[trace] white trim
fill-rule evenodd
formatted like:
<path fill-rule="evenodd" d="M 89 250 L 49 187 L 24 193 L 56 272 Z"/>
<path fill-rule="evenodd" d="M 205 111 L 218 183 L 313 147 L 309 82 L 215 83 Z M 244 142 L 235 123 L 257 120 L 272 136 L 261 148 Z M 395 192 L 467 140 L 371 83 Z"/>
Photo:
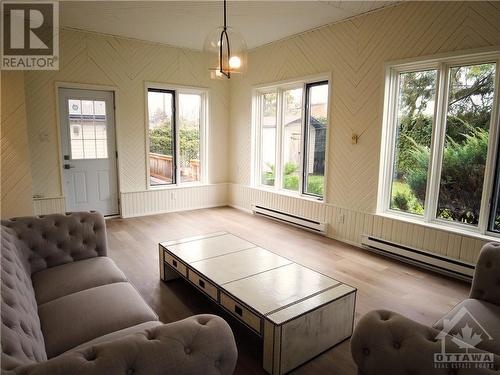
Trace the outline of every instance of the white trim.
<path fill-rule="evenodd" d="M 121 183 L 120 152 L 118 139 L 120 130 L 119 130 L 117 113 L 118 103 L 118 90 L 117 86 L 81 83 L 65 81 L 55 81 L 54 84 L 56 119 L 57 142 L 58 152 L 59 182 L 61 195 L 65 200 L 63 181 L 63 159 L 60 120 L 61 121 L 59 100 L 60 102 L 59 93 L 60 89 L 71 89 L 95 91 L 100 91 L 111 92 L 113 97 L 113 107 L 112 111 L 114 131 L 114 144 L 116 153 L 115 157 L 117 185 L 118 215 L 122 213 L 120 196 L 122 183 Z"/>
<path fill-rule="evenodd" d="M 309 200 L 322 201 L 326 200 L 328 173 L 328 160 L 330 129 L 330 124 L 332 105 L 332 77 L 331 73 L 321 73 L 323 74 L 311 75 L 303 78 L 281 81 L 270 84 L 262 84 L 254 86 L 252 90 L 252 160 L 251 185 L 255 188 L 287 195 L 292 195 L 295 197 L 304 197 Z M 325 152 L 325 163 L 323 189 L 323 196 L 321 197 L 303 192 L 303 180 L 304 158 L 305 154 L 304 133 L 306 128 L 305 121 L 305 114 L 306 85 L 322 81 L 328 81 L 327 124 Z M 283 122 L 284 117 L 283 98 L 283 94 L 285 91 L 302 88 L 301 127 L 302 134 L 300 142 L 301 161 L 299 166 L 299 187 L 298 191 L 287 190 L 282 186 L 283 182 L 283 176 L 282 176 L 284 164 L 283 143 Z M 275 177 L 274 186 L 266 186 L 261 183 L 262 155 L 262 118 L 263 96 L 265 94 L 275 92 L 277 93 L 276 112 Z"/>
<path fill-rule="evenodd" d="M 208 138 L 210 119 L 210 112 L 209 108 L 210 102 L 210 89 L 203 87 L 186 86 L 146 81 L 144 83 L 144 96 L 145 106 L 144 108 L 145 122 L 144 130 L 145 134 L 145 153 L 146 175 L 146 191 L 151 190 L 166 190 L 178 187 L 186 187 L 203 186 L 208 185 Z M 175 104 L 175 125 L 173 129 L 173 133 L 175 137 L 175 163 L 174 167 L 175 175 L 175 183 L 169 184 L 151 185 L 150 180 L 150 168 L 148 156 L 149 154 L 149 124 L 148 91 L 149 89 L 155 89 L 173 91 Z M 179 162 L 180 158 L 180 151 L 179 126 L 180 122 L 179 99 L 179 94 L 184 94 L 199 95 L 201 99 L 200 114 L 200 140 L 199 181 L 187 182 L 181 182 Z"/>
<path fill-rule="evenodd" d="M 448 230 L 462 234 L 475 234 L 488 239 L 496 238 L 498 234 L 488 231 L 493 189 L 496 155 L 499 151 L 498 138 L 500 115 L 500 47 L 494 47 L 485 49 L 471 51 L 467 54 L 459 53 L 447 54 L 434 57 L 407 60 L 386 64 L 383 122 L 377 203 L 377 214 L 380 215 Z M 449 86 L 449 76 L 451 67 L 464 65 L 488 63 L 496 63 L 494 94 L 490 121 L 488 153 L 485 167 L 482 198 L 479 221 L 477 226 L 470 226 L 463 223 L 451 222 L 436 217 L 439 194 L 443 153 L 446 136 L 446 122 L 448 106 Z M 395 139 L 399 80 L 399 74 L 407 72 L 427 70 L 436 69 L 437 75 L 435 101 L 435 106 L 425 204 L 425 211 L 423 216 L 400 212 L 390 209 Z"/>

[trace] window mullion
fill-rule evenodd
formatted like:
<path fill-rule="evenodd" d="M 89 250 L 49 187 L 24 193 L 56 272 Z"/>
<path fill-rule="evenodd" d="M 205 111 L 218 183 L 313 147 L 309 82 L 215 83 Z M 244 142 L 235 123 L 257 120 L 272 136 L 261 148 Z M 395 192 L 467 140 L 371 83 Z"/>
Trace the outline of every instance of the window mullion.
<path fill-rule="evenodd" d="M 264 102 L 262 93 L 258 93 L 257 97 L 257 101 L 255 110 L 256 116 L 256 124 L 255 128 L 257 144 L 256 155 L 254 166 L 254 185 L 258 186 L 262 185 L 262 173 L 261 169 L 263 164 L 263 133 L 262 129 L 263 125 L 263 104 Z"/>
<path fill-rule="evenodd" d="M 437 103 L 434 116 L 435 121 L 432 139 L 432 146 L 429 164 L 429 175 L 426 196 L 425 221 L 433 221 L 436 217 L 438 204 L 441 173 L 441 166 L 446 133 L 446 119 L 448 95 L 449 68 L 444 64 L 439 64 L 438 71 L 438 84 L 436 90 L 436 95 Z"/>
<path fill-rule="evenodd" d="M 278 88 L 277 93 L 276 107 L 277 105 L 276 114 L 276 146 L 275 181 L 275 189 L 282 189 L 282 176 L 283 154 L 282 152 L 283 146 L 282 138 L 283 134 L 283 107 L 282 103 L 283 97 L 283 90 L 279 89 Z"/>
<path fill-rule="evenodd" d="M 302 118 L 301 125 L 300 150 L 299 175 L 299 193 L 304 195 L 304 182 L 306 177 L 305 174 L 307 170 L 304 164 L 306 161 L 306 143 L 305 141 L 307 125 L 306 124 L 307 121 L 306 116 L 306 105 L 307 107 L 306 99 L 308 95 L 307 92 L 308 88 L 305 82 L 302 87 L 302 95 L 301 118 Z"/>
<path fill-rule="evenodd" d="M 178 163 L 180 159 L 179 148 L 180 143 L 178 134 L 179 124 L 180 117 L 179 116 L 180 111 L 179 110 L 179 95 L 178 91 L 174 91 L 174 105 L 173 110 L 174 114 L 173 118 L 175 119 L 173 126 L 174 149 L 173 158 L 174 158 L 173 163 L 174 168 L 175 172 L 175 185 L 180 185 L 180 169 Z"/>

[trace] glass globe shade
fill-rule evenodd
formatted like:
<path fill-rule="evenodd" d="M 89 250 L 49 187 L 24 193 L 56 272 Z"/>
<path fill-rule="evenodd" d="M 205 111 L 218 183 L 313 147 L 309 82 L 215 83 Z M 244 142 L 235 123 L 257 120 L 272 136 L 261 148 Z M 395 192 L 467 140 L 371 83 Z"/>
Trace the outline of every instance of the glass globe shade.
<path fill-rule="evenodd" d="M 247 62 L 247 47 L 245 41 L 240 33 L 229 26 L 226 30 L 229 41 L 230 57 L 227 53 L 227 42 L 224 36 L 222 40 L 222 67 L 224 72 L 230 74 L 230 78 L 237 78 L 241 76 L 246 72 Z M 211 77 L 215 79 L 224 78 L 229 78 L 221 72 L 220 56 L 221 36 L 224 27 L 218 27 L 211 32 L 204 41 L 204 52 L 208 55 L 209 63 L 209 68 L 211 72 Z"/>

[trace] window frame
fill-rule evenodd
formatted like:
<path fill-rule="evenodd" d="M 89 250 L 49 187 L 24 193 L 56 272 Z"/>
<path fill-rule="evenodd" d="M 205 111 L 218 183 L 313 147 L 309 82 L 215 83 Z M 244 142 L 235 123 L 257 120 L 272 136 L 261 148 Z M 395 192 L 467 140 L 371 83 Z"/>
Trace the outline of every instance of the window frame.
<path fill-rule="evenodd" d="M 146 186 L 147 190 L 159 190 L 193 186 L 206 185 L 208 176 L 208 156 L 207 158 L 208 142 L 209 110 L 209 89 L 205 88 L 175 85 L 152 82 L 145 82 L 144 88 L 145 112 L 145 154 L 146 176 Z M 172 183 L 166 184 L 151 185 L 150 174 L 150 165 L 148 156 L 149 152 L 149 117 L 148 94 L 150 91 L 163 92 L 173 94 L 174 98 L 172 107 L 174 112 L 173 119 L 173 133 L 174 137 L 173 148 L 173 163 L 174 177 Z M 179 126 L 180 122 L 179 97 L 182 94 L 200 95 L 201 100 L 200 111 L 200 159 L 199 172 L 200 176 L 199 181 L 181 182 L 180 169 L 178 163 L 180 159 L 180 151 Z"/>
<path fill-rule="evenodd" d="M 303 173 L 307 168 L 306 164 L 308 163 L 310 152 L 308 145 L 309 143 L 309 124 L 308 122 L 310 118 L 310 89 L 317 86 L 321 86 L 326 84 L 329 85 L 329 80 L 324 80 L 322 81 L 311 82 L 305 84 L 304 105 L 303 133 L 303 146 L 302 150 L 303 154 L 302 161 L 302 169 L 301 173 L 302 181 L 302 194 L 313 197 L 317 197 L 318 199 L 322 199 L 321 195 L 306 192 L 305 188 L 307 188 L 307 179 L 308 181 L 307 173 Z M 326 160 L 328 156 L 326 149 L 326 143 L 325 146 L 325 172 L 326 170 Z M 326 175 L 324 177 L 323 189 L 323 193 L 325 193 L 325 189 Z M 329 124 L 327 119 L 327 133 L 328 135 Z M 327 103 L 327 112 L 329 112 L 329 103 Z M 328 138 L 325 142 L 328 143 Z M 328 92 L 330 88 L 328 85 Z"/>
<path fill-rule="evenodd" d="M 331 74 L 321 74 L 303 78 L 277 82 L 253 87 L 252 113 L 253 117 L 252 122 L 252 169 L 251 182 L 253 187 L 264 190 L 286 195 L 317 201 L 326 202 L 327 196 L 328 165 L 330 122 L 330 116 L 332 101 L 332 81 Z M 323 196 L 308 193 L 304 191 L 304 172 L 305 154 L 306 109 L 307 91 L 309 85 L 313 86 L 328 83 L 327 120 L 326 140 L 325 149 L 325 165 L 323 187 Z M 289 90 L 298 89 L 302 88 L 301 123 L 301 139 L 300 143 L 301 159 L 298 166 L 299 180 L 299 185 L 297 191 L 290 190 L 283 187 L 283 171 L 285 155 L 283 153 L 283 122 L 284 117 L 283 98 L 283 93 Z M 262 166 L 262 130 L 263 98 L 264 94 L 272 93 L 277 92 L 276 114 L 275 173 L 275 181 L 274 186 L 264 185 L 261 180 Z"/>
<path fill-rule="evenodd" d="M 489 221 L 494 187 L 496 154 L 500 153 L 498 137 L 500 130 L 499 117 L 500 95 L 500 51 L 496 49 L 483 49 L 476 52 L 448 54 L 436 57 L 418 59 L 387 63 L 385 69 L 385 83 L 383 121 L 380 160 L 379 181 L 377 203 L 377 214 L 399 218 L 407 221 L 428 224 L 446 229 L 457 230 L 464 233 L 469 233 L 498 237 L 499 233 L 489 231 Z M 449 82 L 450 69 L 457 66 L 482 64 L 485 63 L 496 63 L 494 98 L 491 111 L 488 150 L 485 168 L 479 221 L 477 227 L 464 223 L 454 222 L 438 218 L 437 213 L 442 167 L 443 152 L 446 135 L 446 123 L 448 110 Z M 434 115 L 431 142 L 424 215 L 419 215 L 390 209 L 393 164 L 395 153 L 395 140 L 397 125 L 397 111 L 399 99 L 399 74 L 426 70 L 437 70 Z"/>

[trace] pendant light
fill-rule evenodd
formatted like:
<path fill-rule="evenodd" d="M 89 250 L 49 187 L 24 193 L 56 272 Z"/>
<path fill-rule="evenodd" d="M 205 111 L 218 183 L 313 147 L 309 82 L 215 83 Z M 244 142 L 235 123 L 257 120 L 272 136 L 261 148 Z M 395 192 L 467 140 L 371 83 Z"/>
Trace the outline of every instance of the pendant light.
<path fill-rule="evenodd" d="M 245 41 L 239 32 L 227 26 L 227 5 L 226 0 L 224 0 L 223 27 L 218 27 L 209 34 L 206 39 L 204 45 L 204 50 L 209 56 L 209 68 L 212 79 L 227 79 L 240 76 L 246 71 L 247 59 L 247 49 Z"/>

